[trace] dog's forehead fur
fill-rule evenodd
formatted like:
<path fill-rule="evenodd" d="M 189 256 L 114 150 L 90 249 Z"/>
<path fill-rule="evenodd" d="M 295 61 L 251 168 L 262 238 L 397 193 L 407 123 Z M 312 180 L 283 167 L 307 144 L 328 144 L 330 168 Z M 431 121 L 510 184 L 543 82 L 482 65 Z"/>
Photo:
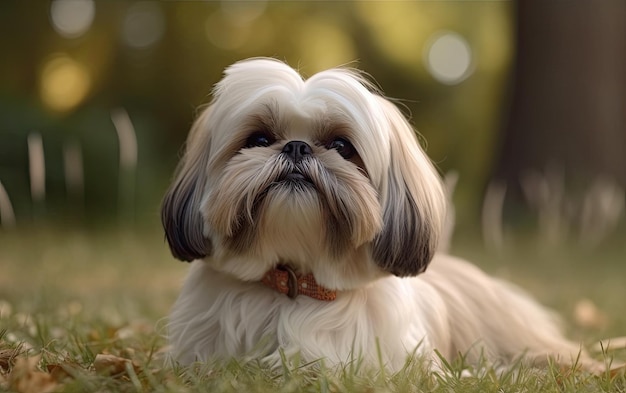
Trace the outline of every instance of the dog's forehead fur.
<path fill-rule="evenodd" d="M 382 170 L 389 166 L 389 136 L 385 131 L 389 128 L 385 123 L 384 109 L 377 98 L 378 93 L 375 87 L 356 70 L 337 68 L 320 72 L 305 80 L 297 71 L 280 61 L 269 59 L 255 59 L 237 63 L 226 69 L 224 78 L 216 84 L 213 93 L 213 123 L 216 128 L 226 123 L 231 127 L 236 124 L 240 125 L 229 132 L 224 132 L 214 135 L 216 149 L 224 147 L 233 139 L 233 133 L 241 133 L 241 140 L 255 130 L 254 120 L 270 125 L 271 132 L 285 141 L 302 139 L 310 143 L 325 138 L 340 136 L 349 138 L 361 156 L 368 157 L 365 164 L 373 183 L 379 186 L 383 175 Z M 216 157 L 223 155 L 216 151 L 210 155 Z"/>

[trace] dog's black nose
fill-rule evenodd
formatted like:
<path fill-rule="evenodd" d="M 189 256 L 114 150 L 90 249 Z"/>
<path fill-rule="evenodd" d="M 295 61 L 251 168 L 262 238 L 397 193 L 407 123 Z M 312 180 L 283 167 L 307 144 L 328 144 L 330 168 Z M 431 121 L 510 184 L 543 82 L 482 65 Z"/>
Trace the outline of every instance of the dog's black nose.
<path fill-rule="evenodd" d="M 283 147 L 282 152 L 290 158 L 294 163 L 298 163 L 305 157 L 312 154 L 312 150 L 310 146 L 306 142 L 302 141 L 290 141 Z"/>

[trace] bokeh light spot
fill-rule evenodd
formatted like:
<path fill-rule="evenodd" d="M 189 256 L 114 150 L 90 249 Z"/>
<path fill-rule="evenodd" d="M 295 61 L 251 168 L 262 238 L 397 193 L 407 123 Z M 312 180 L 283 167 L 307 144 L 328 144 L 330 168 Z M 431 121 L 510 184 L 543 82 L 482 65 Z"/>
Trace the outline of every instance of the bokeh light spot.
<path fill-rule="evenodd" d="M 52 27 L 60 35 L 66 38 L 77 38 L 84 34 L 90 27 L 93 21 L 95 14 L 95 4 L 93 0 L 54 0 L 50 6 L 50 15 Z"/>
<path fill-rule="evenodd" d="M 139 2 L 132 5 L 128 10 L 124 19 L 123 28 L 123 38 L 125 43 L 129 46 L 136 49 L 145 49 L 150 47 L 157 43 L 162 37 L 165 31 L 165 18 L 159 2 Z"/>
<path fill-rule="evenodd" d="M 472 54 L 470 46 L 464 38 L 458 34 L 453 32 L 439 32 L 432 37 L 426 47 L 425 62 L 427 68 L 432 76 L 438 81 L 444 84 L 451 85 L 457 84 L 463 81 L 471 74 L 472 68 Z"/>
<path fill-rule="evenodd" d="M 91 78 L 85 66 L 77 62 L 66 55 L 55 55 L 45 63 L 40 76 L 40 92 L 41 98 L 45 104 L 53 110 L 62 111 L 67 111 L 77 106 L 87 95 L 91 86 Z"/>

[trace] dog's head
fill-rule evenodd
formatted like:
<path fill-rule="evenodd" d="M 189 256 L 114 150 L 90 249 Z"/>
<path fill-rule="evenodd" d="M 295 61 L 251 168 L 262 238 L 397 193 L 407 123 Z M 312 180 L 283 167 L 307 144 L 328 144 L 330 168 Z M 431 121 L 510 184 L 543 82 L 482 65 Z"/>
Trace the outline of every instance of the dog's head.
<path fill-rule="evenodd" d="M 167 239 L 175 257 L 185 261 L 201 259 L 244 280 L 257 280 L 278 263 L 288 263 L 300 272 L 312 272 L 320 283 L 339 289 L 351 287 L 387 273 L 402 276 L 415 275 L 424 271 L 434 254 L 443 225 L 446 201 L 438 174 L 418 144 L 413 130 L 396 106 L 379 94 L 374 86 L 355 70 L 333 69 L 321 72 L 306 80 L 284 63 L 271 59 L 252 59 L 239 62 L 226 69 L 224 78 L 214 87 L 213 100 L 194 123 L 186 144 L 186 151 L 163 202 L 162 217 Z"/>

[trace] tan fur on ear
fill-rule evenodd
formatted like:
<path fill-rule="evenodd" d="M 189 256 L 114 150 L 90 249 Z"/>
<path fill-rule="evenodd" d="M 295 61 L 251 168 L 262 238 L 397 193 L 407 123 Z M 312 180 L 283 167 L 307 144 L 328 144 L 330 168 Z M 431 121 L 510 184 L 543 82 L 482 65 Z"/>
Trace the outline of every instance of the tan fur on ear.
<path fill-rule="evenodd" d="M 373 243 L 373 257 L 377 264 L 383 269 L 397 276 L 409 276 L 416 275 L 424 271 L 434 255 L 443 228 L 446 206 L 446 201 L 440 177 L 433 165 L 420 147 L 413 129 L 396 106 L 384 98 L 380 97 L 390 128 L 390 150 L 391 158 L 387 184 L 381 195 L 384 205 L 383 222 L 383 229 Z"/>
<path fill-rule="evenodd" d="M 210 137 L 208 126 L 208 119 L 211 108 L 207 108 L 198 118 L 192 127 L 186 143 L 184 155 L 177 168 L 175 177 L 166 193 L 162 203 L 161 216 L 165 234 L 173 256 L 182 261 L 190 261 L 210 255 L 212 247 L 209 239 L 205 237 L 203 220 L 200 210 L 200 206 L 206 184 L 206 175 Z"/>

